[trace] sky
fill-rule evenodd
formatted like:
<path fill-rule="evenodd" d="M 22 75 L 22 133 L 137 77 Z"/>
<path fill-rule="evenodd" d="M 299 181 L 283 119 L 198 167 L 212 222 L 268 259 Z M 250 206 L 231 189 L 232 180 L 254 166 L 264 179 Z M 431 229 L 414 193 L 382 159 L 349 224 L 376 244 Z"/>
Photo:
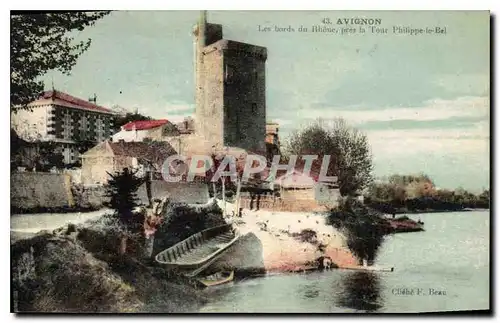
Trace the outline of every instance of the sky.
<path fill-rule="evenodd" d="M 287 134 L 319 117 L 325 120 L 341 117 L 368 136 L 374 160 L 374 172 L 377 177 L 398 173 L 403 174 L 427 173 L 439 188 L 465 188 L 476 192 L 489 187 L 490 94 L 490 20 L 488 12 L 384 11 L 361 12 L 333 11 L 208 11 L 208 21 L 223 25 L 224 38 L 267 47 L 266 80 L 267 120 L 279 122 L 281 139 L 286 139 Z M 191 31 L 199 16 L 199 11 L 122 11 L 113 13 L 76 35 L 77 39 L 92 39 L 91 47 L 80 57 L 70 76 L 51 71 L 43 77 L 48 90 L 53 82 L 56 89 L 84 98 L 97 95 L 98 104 L 110 107 L 117 105 L 157 118 L 177 119 L 194 113 L 194 45 Z M 363 35 L 355 24 L 356 34 L 313 33 L 310 28 L 315 25 L 339 28 L 338 19 L 355 17 L 378 18 L 383 22 L 378 27 L 387 29 L 387 33 L 373 33 L 367 25 Z M 446 34 L 409 35 L 392 33 L 394 27 L 424 29 L 446 28 Z M 295 32 L 276 32 L 274 26 L 295 28 Z M 259 31 L 259 26 L 272 28 L 269 32 Z M 297 32 L 300 26 L 308 28 L 308 32 Z M 324 18 L 330 19 L 331 25 L 322 24 Z"/>

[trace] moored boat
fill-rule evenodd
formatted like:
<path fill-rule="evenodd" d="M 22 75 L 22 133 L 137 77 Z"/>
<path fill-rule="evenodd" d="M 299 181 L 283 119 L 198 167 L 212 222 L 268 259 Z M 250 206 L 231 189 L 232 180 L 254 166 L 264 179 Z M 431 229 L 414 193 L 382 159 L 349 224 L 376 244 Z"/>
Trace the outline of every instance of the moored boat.
<path fill-rule="evenodd" d="M 207 229 L 195 234 L 171 247 L 157 254 L 155 258 L 158 263 L 165 266 L 170 269 L 175 269 L 184 272 L 184 276 L 192 277 L 196 276 L 223 255 L 239 238 L 239 232 L 230 224 L 224 225 Z"/>
<path fill-rule="evenodd" d="M 198 280 L 202 286 L 206 287 L 210 287 L 219 285 L 231 282 L 234 278 L 234 271 L 222 271 L 224 272 L 219 272 L 211 275 L 200 278 Z"/>
<path fill-rule="evenodd" d="M 386 272 L 392 272 L 394 271 L 394 267 L 386 266 L 388 267 L 380 266 L 367 266 L 359 265 L 357 266 L 343 266 L 338 268 L 341 269 L 346 269 L 363 271 L 367 271 Z"/>

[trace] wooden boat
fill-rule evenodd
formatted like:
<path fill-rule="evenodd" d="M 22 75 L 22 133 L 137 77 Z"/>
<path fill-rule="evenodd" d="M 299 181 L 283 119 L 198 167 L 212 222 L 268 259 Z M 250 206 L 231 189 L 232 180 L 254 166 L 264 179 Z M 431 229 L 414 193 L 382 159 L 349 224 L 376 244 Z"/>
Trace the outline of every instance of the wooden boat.
<path fill-rule="evenodd" d="M 367 271 L 386 272 L 392 272 L 394 271 L 394 267 L 390 267 L 372 266 L 365 266 L 360 265 L 356 266 L 347 266 L 339 267 L 339 269 L 346 269 L 363 271 Z"/>
<path fill-rule="evenodd" d="M 184 272 L 184 276 L 192 277 L 196 276 L 223 255 L 239 238 L 239 234 L 237 230 L 233 228 L 231 224 L 227 224 L 221 226 L 210 228 L 197 233 L 156 255 L 156 261 L 170 269 L 175 269 Z"/>
<path fill-rule="evenodd" d="M 220 272 L 204 277 L 198 279 L 198 280 L 202 286 L 206 287 L 210 287 L 219 285 L 227 283 L 233 281 L 234 277 L 234 271 L 223 271 L 225 272 Z"/>

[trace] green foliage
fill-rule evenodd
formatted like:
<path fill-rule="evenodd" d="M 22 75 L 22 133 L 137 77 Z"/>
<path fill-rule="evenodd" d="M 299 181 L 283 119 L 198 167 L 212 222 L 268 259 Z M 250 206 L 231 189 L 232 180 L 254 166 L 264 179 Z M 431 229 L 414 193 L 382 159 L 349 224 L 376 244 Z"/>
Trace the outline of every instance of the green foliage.
<path fill-rule="evenodd" d="M 382 244 L 384 235 L 387 233 L 386 228 L 386 222 L 381 217 L 379 213 L 362 205 L 360 202 L 353 198 L 348 197 L 341 202 L 338 208 L 330 211 L 327 218 L 327 223 L 342 231 L 346 236 L 348 248 L 360 259 L 366 259 L 370 261 L 374 260 L 381 244 Z"/>
<path fill-rule="evenodd" d="M 54 167 L 59 169 L 64 167 L 64 161 L 61 149 L 59 144 L 55 142 L 49 141 L 47 142 L 40 142 L 36 143 L 39 149 L 39 153 L 37 162 L 42 171 L 50 169 Z"/>
<path fill-rule="evenodd" d="M 56 69 L 68 75 L 74 66 L 79 56 L 90 47 L 91 39 L 75 43 L 71 32 L 81 31 L 86 27 L 90 26 L 110 12 L 108 11 L 98 11 L 94 12 L 69 12 L 21 14 L 11 15 L 11 109 L 26 108 L 27 104 L 38 98 L 44 89 L 44 84 L 39 78 L 51 70 Z"/>
<path fill-rule="evenodd" d="M 80 132 L 76 132 L 73 136 L 72 139 L 76 142 L 75 146 L 79 153 L 79 154 L 83 154 L 84 153 L 95 146 L 97 143 L 94 137 L 89 135 L 90 134 Z"/>
<path fill-rule="evenodd" d="M 65 167 L 64 158 L 62 154 L 62 149 L 58 143 L 51 141 L 36 141 L 32 143 L 20 142 L 16 148 L 10 149 L 14 151 L 11 155 L 11 166 L 14 168 L 19 166 L 23 167 L 27 167 L 31 169 L 35 167 L 37 171 L 47 172 L 51 170 L 52 168 L 61 169 Z"/>
<path fill-rule="evenodd" d="M 350 126 L 342 119 L 336 119 L 328 124 L 319 119 L 314 123 L 300 130 L 293 132 L 285 143 L 286 150 L 289 155 L 318 155 L 320 161 L 322 161 L 324 155 L 331 155 L 330 164 L 327 174 L 330 176 L 336 174 L 338 178 L 341 196 L 352 196 L 357 194 L 369 185 L 373 181 L 372 173 L 373 165 L 367 136 L 358 130 Z"/>
<path fill-rule="evenodd" d="M 114 210 L 121 222 L 123 224 L 132 232 L 139 232 L 142 230 L 142 226 L 144 222 L 144 218 L 133 214 L 132 212 L 135 207 L 139 205 L 137 195 L 136 193 L 140 186 L 144 183 L 143 179 L 136 176 L 134 172 L 130 172 L 128 168 L 124 168 L 122 172 L 117 172 L 113 175 L 109 174 L 111 178 L 106 185 L 106 196 L 110 199 L 106 206 Z"/>
<path fill-rule="evenodd" d="M 10 132 L 10 142 L 11 156 L 13 156 L 19 153 L 22 149 L 22 147 L 27 145 L 29 143 L 23 139 L 19 136 L 15 130 L 11 129 Z"/>
<path fill-rule="evenodd" d="M 469 192 L 462 188 L 454 190 L 436 189 L 431 178 L 423 173 L 419 175 L 393 175 L 383 182 L 372 183 L 365 198 L 365 203 L 373 207 L 392 213 L 391 208 L 399 208 L 403 211 L 407 210 L 411 211 L 422 210 L 460 210 L 466 208 L 489 208 L 490 201 L 489 190 L 485 190 L 480 194 L 476 195 Z"/>
<path fill-rule="evenodd" d="M 389 176 L 388 181 L 389 183 L 399 185 L 406 186 L 412 183 L 429 183 L 433 184 L 433 183 L 429 176 L 423 173 L 416 175 L 411 174 L 409 175 L 402 175 L 396 174 Z"/>
<path fill-rule="evenodd" d="M 33 141 L 27 141 L 18 136 L 19 135 L 15 131 L 11 129 L 11 167 L 14 169 L 19 166 L 31 169 L 36 167 L 36 170 L 44 172 L 49 171 L 53 168 L 60 169 L 69 167 L 71 165 L 65 165 L 61 144 L 54 141 L 43 141 L 37 138 L 33 139 Z M 84 142 L 79 144 L 80 152 L 88 147 L 91 147 L 95 144 L 91 142 Z"/>

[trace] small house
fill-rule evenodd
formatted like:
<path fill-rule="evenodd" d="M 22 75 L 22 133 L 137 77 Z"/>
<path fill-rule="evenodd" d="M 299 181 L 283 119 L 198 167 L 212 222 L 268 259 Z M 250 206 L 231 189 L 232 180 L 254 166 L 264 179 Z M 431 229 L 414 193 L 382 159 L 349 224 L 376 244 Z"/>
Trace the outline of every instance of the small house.
<path fill-rule="evenodd" d="M 109 178 L 108 173 L 113 174 L 114 172 L 121 171 L 125 168 L 136 169 L 147 168 L 158 175 L 161 173 L 163 164 L 168 157 L 177 153 L 167 142 L 127 142 L 121 140 L 118 142 L 104 141 L 86 152 L 81 156 L 82 160 L 82 180 L 83 184 L 106 184 Z"/>

